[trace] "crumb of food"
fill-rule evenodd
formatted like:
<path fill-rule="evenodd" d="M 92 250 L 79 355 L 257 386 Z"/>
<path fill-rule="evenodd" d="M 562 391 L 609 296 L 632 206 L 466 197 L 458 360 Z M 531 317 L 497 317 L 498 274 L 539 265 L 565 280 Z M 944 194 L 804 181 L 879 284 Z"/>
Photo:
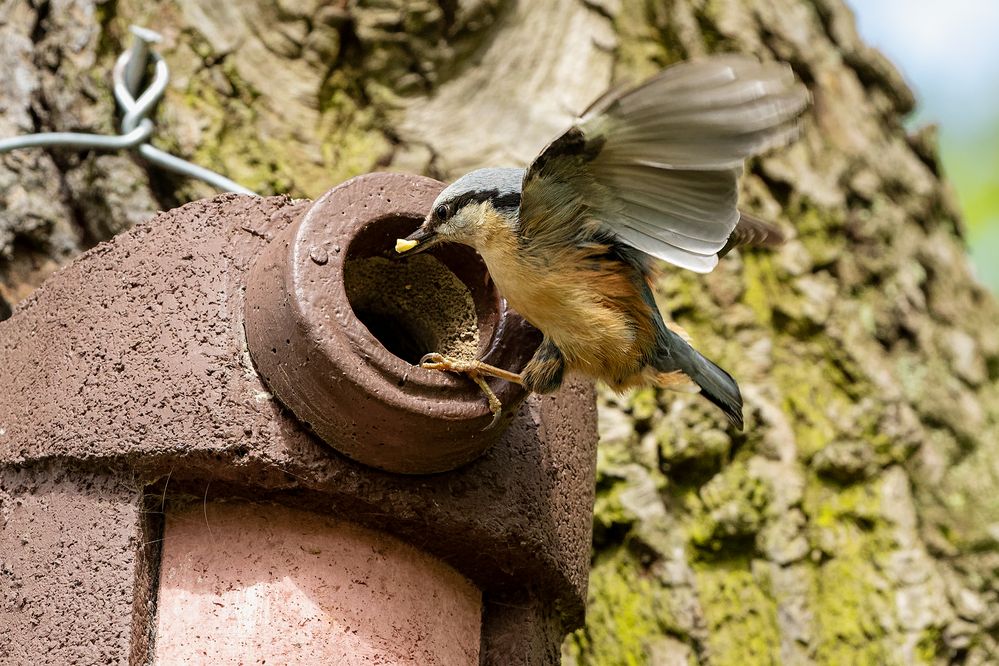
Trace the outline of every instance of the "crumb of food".
<path fill-rule="evenodd" d="M 396 239 L 395 250 L 398 253 L 402 253 L 407 251 L 417 246 L 418 241 L 405 239 Z"/>

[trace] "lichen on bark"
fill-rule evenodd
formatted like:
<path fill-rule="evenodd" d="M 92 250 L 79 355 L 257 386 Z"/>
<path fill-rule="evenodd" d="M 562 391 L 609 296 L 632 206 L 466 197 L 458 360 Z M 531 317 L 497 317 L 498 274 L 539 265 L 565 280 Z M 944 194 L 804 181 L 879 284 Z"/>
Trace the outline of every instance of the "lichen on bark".
<path fill-rule="evenodd" d="M 161 49 L 172 70 L 171 87 L 156 113 L 156 144 L 265 192 L 315 196 L 352 175 L 376 169 L 399 169 L 450 178 L 477 166 L 525 163 L 579 110 L 610 83 L 638 79 L 682 58 L 731 49 L 789 62 L 814 94 L 799 142 L 752 162 L 743 181 L 743 208 L 777 222 L 794 236 L 779 252 L 734 252 L 708 277 L 667 270 L 657 287 L 662 308 L 692 334 L 696 346 L 738 378 L 746 400 L 747 431 L 737 434 L 698 396 L 642 390 L 621 397 L 603 392 L 588 625 L 566 639 L 563 660 L 579 664 L 708 663 L 712 664 L 995 663 L 999 653 L 999 307 L 975 279 L 967 260 L 960 215 L 940 167 L 932 129 L 909 134 L 902 123 L 915 99 L 891 63 L 860 40 L 842 0 L 559 0 L 547 3 L 506 0 L 385 1 L 257 0 L 247 3 L 50 0 L 0 5 L 0 135 L 49 129 L 112 132 L 116 115 L 108 84 L 111 62 L 127 41 L 127 24 L 141 23 L 165 34 Z M 0 317 L 61 263 L 155 211 L 210 192 L 207 186 L 163 174 L 126 155 L 57 150 L 0 157 Z"/>

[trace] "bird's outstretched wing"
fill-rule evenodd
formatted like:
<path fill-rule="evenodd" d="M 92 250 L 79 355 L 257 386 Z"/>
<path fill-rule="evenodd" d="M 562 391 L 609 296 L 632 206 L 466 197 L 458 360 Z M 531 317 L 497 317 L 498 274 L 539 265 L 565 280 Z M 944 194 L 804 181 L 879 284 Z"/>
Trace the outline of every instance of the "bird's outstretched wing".
<path fill-rule="evenodd" d="M 746 158 L 792 139 L 798 131 L 797 119 L 810 97 L 788 66 L 730 54 L 676 64 L 635 88 L 612 90 L 600 98 L 534 160 L 524 178 L 520 218 L 521 234 L 541 240 L 608 233 L 636 249 L 697 273 L 712 270 L 741 217 L 737 205 L 737 183 Z"/>

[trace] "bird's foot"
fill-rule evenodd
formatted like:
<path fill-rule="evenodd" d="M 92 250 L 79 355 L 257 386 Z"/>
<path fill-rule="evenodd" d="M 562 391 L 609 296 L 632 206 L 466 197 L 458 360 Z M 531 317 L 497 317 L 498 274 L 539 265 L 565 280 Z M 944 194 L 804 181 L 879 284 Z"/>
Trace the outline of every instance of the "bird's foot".
<path fill-rule="evenodd" d="M 502 404 L 485 380 L 484 376 L 493 376 L 517 383 L 523 383 L 520 375 L 490 365 L 477 360 L 471 360 L 457 359 L 437 353 L 430 353 L 423 356 L 419 363 L 420 367 L 426 369 L 451 372 L 466 375 L 475 382 L 486 397 L 493 417 L 490 423 L 484 430 L 492 428 L 497 424 L 502 413 Z"/>

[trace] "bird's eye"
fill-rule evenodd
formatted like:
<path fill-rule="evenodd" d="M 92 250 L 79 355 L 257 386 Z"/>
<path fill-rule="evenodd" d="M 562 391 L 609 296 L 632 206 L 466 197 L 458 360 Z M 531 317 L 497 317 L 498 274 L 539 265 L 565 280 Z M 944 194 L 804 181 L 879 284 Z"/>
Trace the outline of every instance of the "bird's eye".
<path fill-rule="evenodd" d="M 437 219 L 442 221 L 446 220 L 449 214 L 449 207 L 445 204 L 439 204 L 435 209 L 434 215 Z"/>

